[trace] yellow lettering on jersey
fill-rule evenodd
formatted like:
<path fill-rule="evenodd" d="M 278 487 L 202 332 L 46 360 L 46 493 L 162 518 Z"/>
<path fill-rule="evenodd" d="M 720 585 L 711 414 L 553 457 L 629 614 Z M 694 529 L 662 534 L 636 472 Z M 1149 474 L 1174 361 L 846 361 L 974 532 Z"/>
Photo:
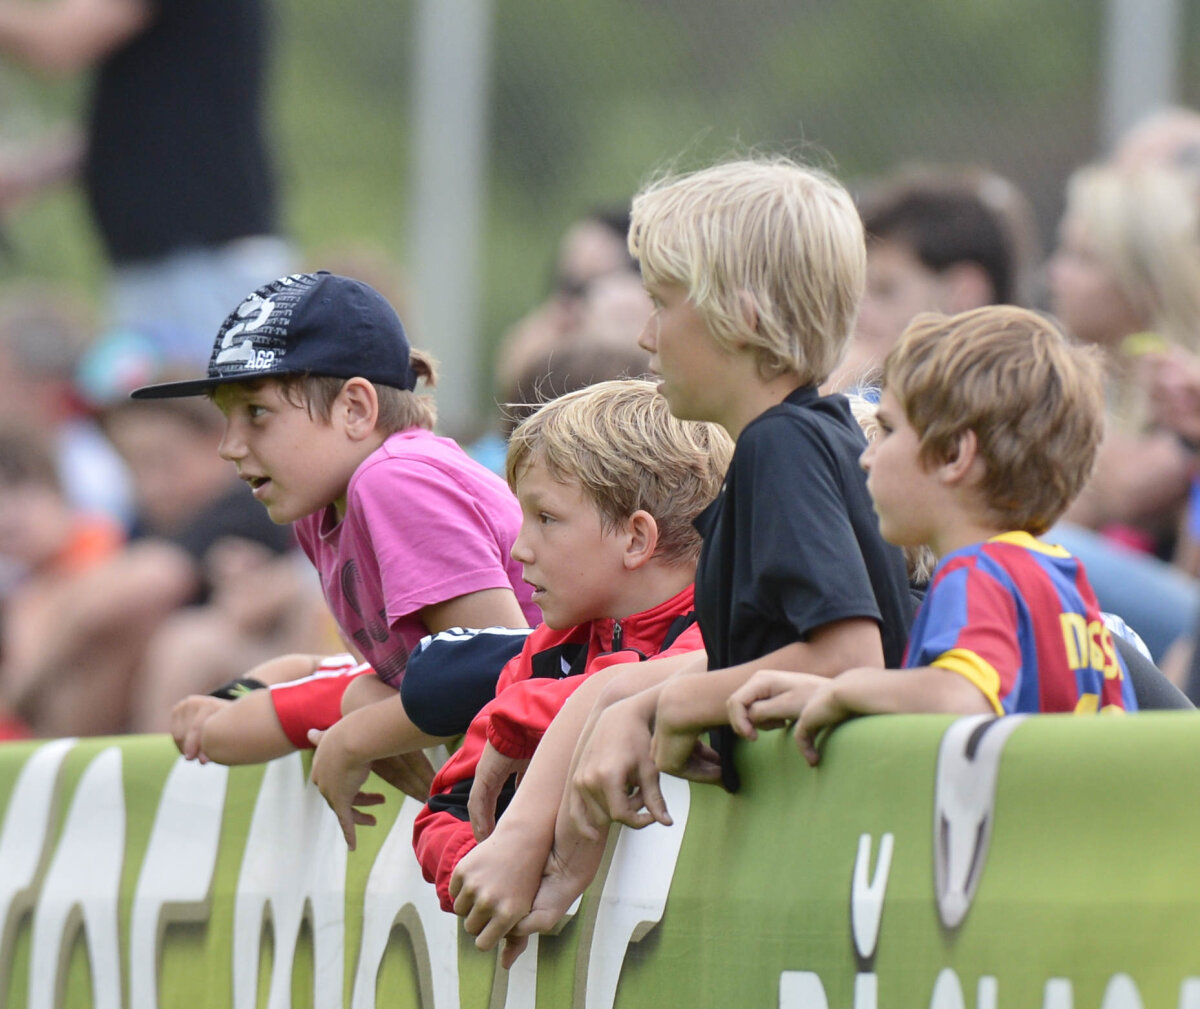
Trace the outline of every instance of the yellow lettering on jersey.
<path fill-rule="evenodd" d="M 1097 713 L 1099 705 L 1099 698 L 1098 694 L 1086 693 L 1081 695 L 1074 709 L 1074 714 L 1081 715 L 1088 715 Z"/>
<path fill-rule="evenodd" d="M 1060 620 L 1068 666 L 1074 670 L 1090 668 L 1103 672 L 1105 679 L 1122 679 L 1122 671 L 1110 633 L 1106 626 L 1099 620 L 1087 621 L 1082 615 L 1075 613 L 1061 613 Z"/>
<path fill-rule="evenodd" d="M 1105 679 L 1117 679 L 1121 677 L 1121 669 L 1116 657 L 1110 633 L 1105 625 L 1100 620 L 1095 620 L 1088 623 L 1091 661 L 1092 667 L 1103 672 Z"/>
<path fill-rule="evenodd" d="M 1060 620 L 1067 657 L 1067 663 L 1072 670 L 1083 668 L 1086 664 L 1084 656 L 1088 654 L 1088 629 L 1086 620 L 1082 615 L 1074 613 L 1060 613 Z"/>
<path fill-rule="evenodd" d="M 1111 635 L 1107 627 L 1102 627 L 1102 633 L 1101 642 L 1106 656 L 1105 673 L 1106 679 L 1122 679 L 1123 675 L 1120 663 L 1117 658 Z"/>

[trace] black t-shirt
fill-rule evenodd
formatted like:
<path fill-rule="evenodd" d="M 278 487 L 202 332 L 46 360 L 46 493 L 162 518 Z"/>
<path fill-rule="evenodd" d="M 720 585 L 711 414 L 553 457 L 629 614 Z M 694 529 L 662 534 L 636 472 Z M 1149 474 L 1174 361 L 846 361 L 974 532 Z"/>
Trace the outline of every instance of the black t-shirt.
<path fill-rule="evenodd" d="M 96 223 L 114 262 L 156 258 L 180 248 L 213 246 L 239 237 L 273 233 L 276 224 L 274 187 L 269 168 L 261 116 L 265 55 L 265 14 L 261 0 L 154 0 L 154 18 L 146 29 L 104 61 L 98 70 L 91 102 L 85 186 Z"/>
<path fill-rule="evenodd" d="M 711 669 L 725 668 L 752 660 L 807 637 L 822 626 L 845 619 L 870 618 L 879 622 L 886 665 L 900 667 L 915 607 L 901 550 L 883 541 L 858 460 L 867 443 L 843 396 L 821 397 L 813 387 L 803 387 L 750 423 L 740 435 L 721 494 L 694 522 L 704 541 L 696 574 L 696 608 Z M 719 733 L 727 788 L 737 788 L 737 779 L 728 756 L 732 733 Z"/>

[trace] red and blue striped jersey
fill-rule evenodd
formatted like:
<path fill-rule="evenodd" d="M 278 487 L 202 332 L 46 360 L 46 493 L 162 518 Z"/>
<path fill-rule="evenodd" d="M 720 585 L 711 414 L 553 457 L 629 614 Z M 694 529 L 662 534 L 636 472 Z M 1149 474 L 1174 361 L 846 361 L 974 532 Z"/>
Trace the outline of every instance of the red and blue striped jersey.
<path fill-rule="evenodd" d="M 910 633 L 905 668 L 935 666 L 963 674 L 984 692 L 997 714 L 1137 710 L 1128 672 L 1112 641 L 1081 563 L 1061 547 L 1044 544 L 1025 532 L 1009 532 L 950 553 L 940 561 Z"/>

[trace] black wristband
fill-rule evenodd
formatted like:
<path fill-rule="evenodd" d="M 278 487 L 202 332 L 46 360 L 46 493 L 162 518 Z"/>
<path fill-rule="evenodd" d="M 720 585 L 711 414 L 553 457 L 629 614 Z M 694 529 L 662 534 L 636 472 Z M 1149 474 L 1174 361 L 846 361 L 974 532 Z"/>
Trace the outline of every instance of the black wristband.
<path fill-rule="evenodd" d="M 234 679 L 210 692 L 209 696 L 226 700 L 235 700 L 253 691 L 267 688 L 266 684 L 256 679 L 248 677 L 243 677 Z"/>

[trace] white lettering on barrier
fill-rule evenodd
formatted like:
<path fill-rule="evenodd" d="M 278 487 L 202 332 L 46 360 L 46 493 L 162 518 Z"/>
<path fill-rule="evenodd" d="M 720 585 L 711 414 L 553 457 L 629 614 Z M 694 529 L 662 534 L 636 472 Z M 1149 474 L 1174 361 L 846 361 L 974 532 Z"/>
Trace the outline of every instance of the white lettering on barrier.
<path fill-rule="evenodd" d="M 491 1006 L 506 1009 L 536 1009 L 538 961 L 540 945 L 537 933 L 528 937 L 528 943 L 523 953 L 508 971 L 497 971 L 494 979 Z M 560 920 L 547 934 L 558 935 L 576 915 L 581 905 L 582 897 L 577 897 Z"/>
<path fill-rule="evenodd" d="M 102 750 L 90 763 L 79 780 L 54 855 L 42 884 L 34 914 L 31 945 L 28 1009 L 52 1009 L 57 1005 L 74 939 L 82 925 L 85 934 L 91 972 L 93 1009 L 121 1009 L 121 983 L 118 904 L 125 845 L 125 813 L 121 750 L 114 746 Z"/>
<path fill-rule="evenodd" d="M 46 867 L 56 793 L 64 760 L 76 741 L 60 740 L 43 745 L 26 760 L 11 794 L 0 834 L 0 979 L 10 977 L 12 949 L 23 913 L 33 906 L 27 1009 L 49 1009 L 60 1001 L 67 966 L 82 926 L 86 944 L 94 1009 L 120 1009 L 121 997 L 119 894 L 126 844 L 126 821 L 121 751 L 113 746 L 100 751 L 87 766 L 72 796 L 53 855 Z M 246 838 L 234 920 L 235 1005 L 256 1005 L 259 950 L 264 915 L 273 918 L 276 950 L 268 1007 L 289 1007 L 295 942 L 306 906 L 312 908 L 315 966 L 314 1007 L 341 1007 L 346 852 L 335 819 L 306 779 L 298 755 L 268 765 Z M 203 768 L 180 761 L 167 777 L 135 892 L 130 923 L 130 1006 L 152 1009 L 157 999 L 154 980 L 165 921 L 205 917 L 217 855 L 227 771 L 215 766 Z M 458 1009 L 457 919 L 439 910 L 431 887 L 424 885 L 407 841 L 416 803 L 406 801 L 371 870 L 364 899 L 363 938 L 353 996 L 354 1009 L 374 1007 L 376 978 L 392 926 L 399 921 L 410 933 L 421 977 L 421 1004 L 430 1009 Z M 586 1009 L 610 1009 L 626 949 L 661 921 L 687 814 L 687 785 L 675 779 L 663 779 L 678 825 L 670 830 L 621 831 L 593 922 L 586 992 Z M 875 955 L 891 859 L 891 835 L 883 835 L 874 876 L 868 881 L 871 837 L 860 837 L 852 886 L 851 927 L 858 956 Z M 807 970 L 780 973 L 779 1009 L 829 1009 L 821 977 Z M 1145 1009 L 1137 985 L 1127 973 L 1110 976 L 1099 1009 Z M 941 970 L 932 990 L 929 1009 L 966 1009 L 961 983 L 953 968 Z M 518 963 L 527 975 L 520 989 L 508 988 L 508 1009 L 531 1006 L 536 989 L 535 947 Z M 1042 1009 L 1074 1009 L 1072 981 L 1054 977 L 1045 983 Z M 877 1009 L 879 981 L 874 973 L 859 972 L 854 983 L 854 1009 Z M 983 975 L 978 982 L 976 1009 L 998 1009 L 997 979 Z M 1200 977 L 1181 981 L 1178 1009 L 1200 1009 Z M 0 1001 L 7 996 L 8 984 L 0 984 Z"/>
<path fill-rule="evenodd" d="M 1043 1009 L 1073 1009 L 1073 990 L 1070 980 L 1061 978 L 1053 978 L 1046 981 L 1043 996 Z"/>
<path fill-rule="evenodd" d="M 805 971 L 785 971 L 780 974 L 778 1009 L 828 1009 L 828 1001 L 822 981 L 816 973 Z M 1100 1009 L 1145 1009 L 1136 985 L 1127 974 L 1115 974 L 1108 981 Z M 945 968 L 938 974 L 928 1009 L 967 1009 L 959 977 L 953 969 Z M 1047 981 L 1044 989 L 1043 1009 L 1073 1009 L 1073 988 L 1069 979 L 1055 978 Z M 977 990 L 976 1009 L 998 1009 L 998 982 L 994 976 L 980 976 Z M 1181 985 L 1179 1009 L 1198 1009 L 1200 1005 L 1200 979 L 1188 978 Z M 865 994 L 860 982 L 875 975 L 859 974 L 856 978 L 854 1009 L 865 1009 L 865 1005 L 875 1006 L 876 993 L 873 989 Z"/>
<path fill-rule="evenodd" d="M 233 962 L 233 1009 L 254 1009 L 256 1005 L 262 925 L 269 915 L 275 941 L 268 1009 L 290 1009 L 295 946 L 306 908 L 310 909 L 314 968 L 313 1009 L 341 1009 L 343 998 L 344 962 L 344 892 L 347 851 L 337 820 L 317 789 L 309 786 L 298 752 L 268 763 L 247 834 L 234 911 Z"/>
<path fill-rule="evenodd" d="M 212 880 L 217 857 L 229 768 L 216 764 L 203 765 L 180 758 L 174 764 L 163 787 L 131 909 L 129 956 L 129 1004 L 140 1009 L 156 1009 L 158 1002 L 158 970 L 160 946 L 166 925 L 171 921 L 206 921 L 210 913 Z"/>
<path fill-rule="evenodd" d="M 823 984 L 816 973 L 804 971 L 784 971 L 780 973 L 778 1009 L 828 1009 L 828 1002 Z"/>
<path fill-rule="evenodd" d="M 959 977 L 954 970 L 947 968 L 941 971 L 936 979 L 930 1003 L 930 1009 L 967 1009 Z M 981 976 L 978 982 L 976 1000 L 976 1009 L 997 1009 L 998 988 L 995 977 Z"/>
<path fill-rule="evenodd" d="M 599 900 L 587 969 L 585 1009 L 611 1009 L 627 947 L 630 943 L 639 941 L 662 919 L 690 809 L 690 786 L 686 780 L 663 774 L 661 781 L 663 796 L 672 812 L 673 823 L 670 827 L 654 824 L 640 830 L 621 829 Z"/>
<path fill-rule="evenodd" d="M 860 835 L 853 876 L 851 903 L 851 923 L 855 947 L 863 967 L 872 968 L 878 940 L 885 896 L 894 847 L 894 834 L 887 833 L 882 836 L 874 876 L 868 881 L 872 838 L 869 834 Z"/>
<path fill-rule="evenodd" d="M 894 847 L 894 834 L 887 833 L 882 836 L 874 875 L 869 878 L 872 839 L 870 834 L 860 835 L 852 880 L 851 895 L 851 929 L 860 970 L 855 979 L 854 1009 L 878 1009 L 878 978 L 872 971 L 879 935 L 884 903 Z"/>
<path fill-rule="evenodd" d="M 878 979 L 876 974 L 867 972 L 860 972 L 855 975 L 854 1000 L 854 1009 L 877 1009 L 878 1001 Z"/>
<path fill-rule="evenodd" d="M 13 949 L 20 920 L 36 904 L 38 876 L 44 866 L 48 852 L 47 839 L 63 761 L 75 743 L 75 739 L 60 739 L 36 748 L 23 766 L 12 791 L 0 835 L 0 920 L 0 981 L 11 977 Z M 8 985 L 0 982 L 0 1007 L 7 1005 Z"/>
<path fill-rule="evenodd" d="M 995 977 L 985 975 L 979 978 L 977 989 L 977 998 L 976 1002 L 978 1009 L 997 1009 L 998 993 L 998 983 Z"/>
<path fill-rule="evenodd" d="M 503 1002 L 503 1009 L 536 1009 L 537 977 L 539 946 L 539 935 L 530 935 L 527 947 L 507 973 L 507 978 L 496 977 L 495 985 L 504 987 Z"/>
<path fill-rule="evenodd" d="M 362 937 L 351 1002 L 353 1009 L 373 1009 L 376 1005 L 376 985 L 378 973 L 394 924 L 402 925 L 410 938 L 417 966 L 421 1005 L 435 1009 L 459 1009 L 458 961 L 458 917 L 442 910 L 435 889 L 424 881 L 412 847 L 413 822 L 423 804 L 406 797 L 394 823 L 371 868 L 364 894 Z"/>
<path fill-rule="evenodd" d="M 1107 986 L 1102 1003 L 1102 1009 L 1144 1009 L 1140 994 L 1135 984 L 1130 976 L 1122 972 L 1111 977 Z"/>

